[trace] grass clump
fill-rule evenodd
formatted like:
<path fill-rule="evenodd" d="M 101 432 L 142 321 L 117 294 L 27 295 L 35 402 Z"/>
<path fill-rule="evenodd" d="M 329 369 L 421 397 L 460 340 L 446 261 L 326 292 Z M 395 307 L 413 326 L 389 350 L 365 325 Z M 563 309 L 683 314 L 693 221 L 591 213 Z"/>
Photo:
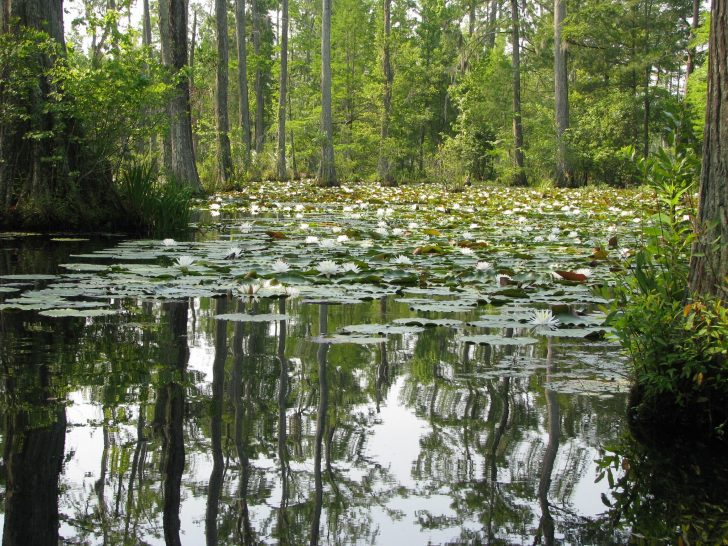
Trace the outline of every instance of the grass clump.
<path fill-rule="evenodd" d="M 118 190 L 127 215 L 130 228 L 136 232 L 155 237 L 161 237 L 178 234 L 187 230 L 190 218 L 191 193 L 189 189 L 171 179 L 163 180 L 153 162 L 146 160 L 135 160 L 128 163 L 119 176 Z"/>

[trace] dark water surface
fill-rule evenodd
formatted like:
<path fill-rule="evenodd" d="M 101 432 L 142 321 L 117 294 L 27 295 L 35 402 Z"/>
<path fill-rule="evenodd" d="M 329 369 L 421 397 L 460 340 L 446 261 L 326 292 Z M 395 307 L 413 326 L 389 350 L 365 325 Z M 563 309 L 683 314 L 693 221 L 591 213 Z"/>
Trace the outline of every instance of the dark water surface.
<path fill-rule="evenodd" d="M 412 311 L 403 293 L 344 305 L 288 299 L 232 297 L 167 299 L 123 298 L 107 301 L 118 312 L 110 316 L 51 318 L 32 311 L 0 311 L 0 360 L 2 364 L 2 481 L 4 544 L 238 544 L 618 544 L 630 540 L 602 501 L 612 499 L 607 478 L 595 484 L 603 449 L 624 435 L 626 404 L 624 358 L 615 344 L 606 340 L 542 337 L 531 345 L 472 345 L 458 340 L 467 321 L 479 317 L 474 311 L 444 313 Z M 50 281 L 7 277 L 26 273 L 56 275 L 67 256 L 115 246 L 117 239 L 51 241 L 48 237 L 0 237 L 0 300 Z M 462 319 L 461 326 L 402 327 L 378 341 L 361 332 L 355 338 L 325 337 L 351 325 L 391 323 L 395 318 L 420 317 Z M 271 314 L 267 320 L 243 322 L 213 318 L 227 313 Z M 523 335 L 515 327 L 492 330 L 504 337 Z"/>

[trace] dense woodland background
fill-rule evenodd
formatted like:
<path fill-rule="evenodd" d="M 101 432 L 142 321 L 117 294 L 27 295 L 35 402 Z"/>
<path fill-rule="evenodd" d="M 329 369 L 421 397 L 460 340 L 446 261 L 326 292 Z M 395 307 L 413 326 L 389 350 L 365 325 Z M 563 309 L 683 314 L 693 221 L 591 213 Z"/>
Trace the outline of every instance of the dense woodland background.
<path fill-rule="evenodd" d="M 561 186 L 589 183 L 628 184 L 635 180 L 633 156 L 646 157 L 664 144 L 668 131 L 698 153 L 703 130 L 707 65 L 704 61 L 709 23 L 698 2 L 641 0 L 522 1 L 438 0 L 280 0 L 193 2 L 124 2 L 92 0 L 66 6 L 65 32 L 51 37 L 65 41 L 65 55 L 36 35 L 25 33 L 25 46 L 4 34 L 1 62 L 5 74 L 41 49 L 57 62 L 42 64 L 48 86 L 44 115 L 55 114 L 55 120 L 36 130 L 35 143 L 58 138 L 59 118 L 73 119 L 73 134 L 88 143 L 93 161 L 67 169 L 83 180 L 86 170 L 116 178 L 133 157 L 150 155 L 194 188 L 225 189 L 259 178 L 314 177 L 321 171 L 322 144 L 327 140 L 322 125 L 322 12 L 328 4 L 330 15 L 331 114 L 335 171 L 328 181 L 377 179 L 386 183 L 432 180 L 458 185 L 477 180 L 535 184 L 553 180 Z M 3 101 L 2 121 L 34 118 L 20 95 L 37 98 L 32 67 L 0 85 Z M 5 0 L 4 28 L 12 27 L 16 13 L 28 27 L 21 8 L 38 2 Z M 9 205 L 23 191 L 4 182 L 4 202 Z M 196 162 L 184 151 L 187 138 L 191 139 Z M 192 135 L 184 131 L 186 111 L 191 117 Z"/>

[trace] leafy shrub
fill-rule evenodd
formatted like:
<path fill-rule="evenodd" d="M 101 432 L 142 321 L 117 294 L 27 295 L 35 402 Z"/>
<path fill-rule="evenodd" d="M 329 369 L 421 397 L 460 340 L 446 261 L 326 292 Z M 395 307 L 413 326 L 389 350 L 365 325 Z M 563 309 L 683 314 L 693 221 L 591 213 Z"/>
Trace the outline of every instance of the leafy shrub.
<path fill-rule="evenodd" d="M 694 236 L 689 214 L 682 214 L 692 210 L 690 195 L 699 170 L 697 158 L 676 145 L 670 149 L 661 150 L 649 161 L 638 164 L 644 181 L 654 189 L 659 211 L 652 219 L 651 225 L 644 230 L 645 246 L 635 256 L 629 274 L 622 279 L 611 321 L 617 330 L 620 340 L 631 356 L 631 369 L 636 386 L 637 397 L 634 402 L 640 416 L 646 420 L 660 419 L 676 424 L 695 426 L 695 430 L 710 428 L 709 434 L 721 432 L 728 416 L 728 308 L 719 300 L 691 298 L 688 289 L 688 260 Z"/>

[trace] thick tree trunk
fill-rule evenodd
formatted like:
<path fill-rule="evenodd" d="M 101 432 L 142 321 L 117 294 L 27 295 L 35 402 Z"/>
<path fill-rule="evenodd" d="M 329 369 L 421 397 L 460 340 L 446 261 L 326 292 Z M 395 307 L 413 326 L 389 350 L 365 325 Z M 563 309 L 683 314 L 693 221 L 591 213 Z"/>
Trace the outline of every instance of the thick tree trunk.
<path fill-rule="evenodd" d="M 524 168 L 523 141 L 523 134 L 521 114 L 520 67 L 520 24 L 518 0 L 511 0 L 512 34 L 513 98 L 513 125 L 514 147 L 514 171 L 512 183 L 517 186 L 523 186 L 528 185 Z"/>
<path fill-rule="evenodd" d="M 82 131 L 78 124 L 58 107 L 48 110 L 47 105 L 50 101 L 67 101 L 63 89 L 56 89 L 49 72 L 58 58 L 53 55 L 64 56 L 65 50 L 62 0 L 0 0 L 0 7 L 2 32 L 21 34 L 25 28 L 44 31 L 58 46 L 54 55 L 38 52 L 27 60 L 27 68 L 33 72 L 38 84 L 28 91 L 13 87 L 14 73 L 0 74 L 0 102 L 23 114 L 0 125 L 0 226 L 21 225 L 32 227 L 79 228 L 88 229 L 103 222 L 117 221 L 109 205 L 115 205 L 113 188 L 109 189 L 111 179 L 107 161 L 89 155 L 85 149 Z M 36 134 L 35 138 L 26 138 L 31 133 Z"/>
<path fill-rule="evenodd" d="M 287 66 L 288 56 L 288 37 L 289 19 L 288 0 L 281 0 L 281 30 L 280 82 L 278 112 L 277 153 L 277 176 L 278 180 L 287 180 L 286 157 L 286 122 L 287 88 L 288 70 Z"/>
<path fill-rule="evenodd" d="M 228 33 L 227 0 L 215 0 L 215 10 L 217 33 L 217 51 L 218 55 L 216 71 L 216 112 L 218 155 L 218 177 L 227 184 L 232 174 L 232 161 L 229 134 L 228 105 Z"/>
<path fill-rule="evenodd" d="M 569 125 L 568 79 L 567 70 L 567 44 L 562 38 L 562 30 L 563 22 L 566 16 L 566 0 L 554 0 L 554 66 L 556 134 L 557 138 L 556 175 L 556 185 L 560 187 L 572 186 L 573 178 L 568 161 L 568 155 L 564 134 Z"/>
<path fill-rule="evenodd" d="M 256 154 L 262 153 L 264 141 L 264 95 L 263 74 L 260 61 L 262 24 L 261 20 L 262 16 L 258 0 L 252 0 L 252 33 L 255 58 L 255 76 L 254 89 L 256 102 L 255 117 L 255 148 Z"/>
<path fill-rule="evenodd" d="M 168 104 L 168 114 L 170 119 L 169 138 L 169 162 L 165 161 L 169 166 L 177 184 L 185 185 L 197 192 L 203 191 L 195 164 L 191 123 L 189 79 L 185 78 L 178 78 L 173 95 Z M 160 0 L 160 31 L 163 61 L 174 73 L 178 73 L 188 66 L 187 32 L 187 6 L 185 0 Z"/>
<path fill-rule="evenodd" d="M 698 216 L 697 220 L 699 233 L 693 248 L 689 282 L 691 290 L 698 295 L 715 295 L 724 300 L 728 295 L 728 0 L 713 0 L 711 11 L 711 24 L 709 44 L 708 89 Z"/>
<path fill-rule="evenodd" d="M 331 103 L 331 46 L 330 42 L 331 20 L 331 0 L 322 0 L 323 5 L 322 16 L 322 37 L 321 42 L 322 74 L 321 78 L 322 100 L 321 128 L 323 133 L 322 154 L 318 183 L 322 186 L 338 186 L 336 175 L 333 144 L 333 129 Z"/>
<path fill-rule="evenodd" d="M 383 89 L 382 110 L 380 132 L 380 149 L 378 165 L 378 174 L 380 181 L 385 185 L 390 186 L 397 185 L 391 172 L 391 168 L 389 156 L 389 148 L 387 143 L 391 109 L 391 100 L 393 81 L 393 73 L 390 60 L 391 15 L 391 0 L 383 0 L 383 12 L 384 19 L 382 61 L 383 74 L 384 76 Z"/>
<path fill-rule="evenodd" d="M 235 0 L 235 15 L 238 67 L 237 73 L 239 93 L 239 126 L 242 133 L 242 139 L 244 147 L 244 161 L 246 166 L 250 164 L 251 150 L 251 134 L 248 95 L 247 72 L 247 52 L 246 37 L 245 0 Z"/>

